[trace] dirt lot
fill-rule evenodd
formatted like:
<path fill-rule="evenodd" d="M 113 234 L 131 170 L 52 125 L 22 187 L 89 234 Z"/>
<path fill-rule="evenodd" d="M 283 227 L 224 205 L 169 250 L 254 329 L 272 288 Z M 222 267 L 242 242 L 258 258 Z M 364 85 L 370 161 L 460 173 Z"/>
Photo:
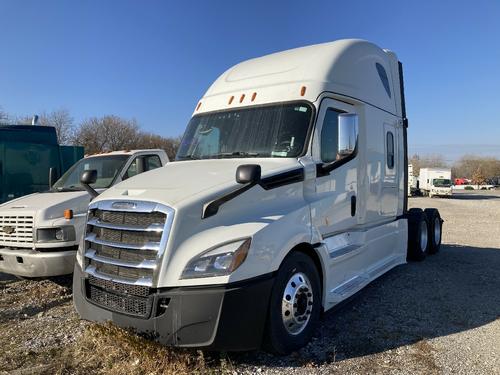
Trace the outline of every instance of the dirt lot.
<path fill-rule="evenodd" d="M 277 358 L 262 352 L 231 354 L 222 353 L 214 354 L 166 348 L 110 326 L 101 326 L 79 320 L 72 307 L 70 278 L 39 281 L 18 281 L 0 273 L 0 374 L 51 374 L 56 373 L 105 374 L 214 373 L 267 373 L 300 374 L 313 373 L 456 374 L 500 374 L 500 191 L 460 193 L 451 199 L 410 198 L 410 207 L 438 207 L 445 221 L 444 230 L 444 245 L 440 253 L 420 263 L 412 263 L 396 268 L 367 287 L 342 307 L 325 315 L 314 339 L 306 348 L 287 357 Z"/>

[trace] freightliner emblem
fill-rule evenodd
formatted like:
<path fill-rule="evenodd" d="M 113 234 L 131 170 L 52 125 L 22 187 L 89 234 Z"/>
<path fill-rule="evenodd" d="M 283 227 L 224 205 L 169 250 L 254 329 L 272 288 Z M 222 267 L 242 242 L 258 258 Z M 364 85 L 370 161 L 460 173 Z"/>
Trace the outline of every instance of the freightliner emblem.
<path fill-rule="evenodd" d="M 4 226 L 2 229 L 3 232 L 10 235 L 11 233 L 12 235 L 15 231 L 15 227 L 9 226 Z"/>
<path fill-rule="evenodd" d="M 124 209 L 128 210 L 135 209 L 137 205 L 136 203 L 132 202 L 115 202 L 112 204 L 112 208 L 119 209 Z"/>

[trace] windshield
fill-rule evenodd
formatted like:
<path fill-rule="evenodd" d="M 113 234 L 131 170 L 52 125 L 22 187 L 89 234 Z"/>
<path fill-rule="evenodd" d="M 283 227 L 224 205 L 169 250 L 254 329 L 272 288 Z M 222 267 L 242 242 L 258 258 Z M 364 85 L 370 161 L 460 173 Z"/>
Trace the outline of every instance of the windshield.
<path fill-rule="evenodd" d="M 83 172 L 87 170 L 97 170 L 97 178 L 96 183 L 90 185 L 95 189 L 110 187 L 116 176 L 122 168 L 128 158 L 128 155 L 116 155 L 112 156 L 101 156 L 82 159 L 72 166 L 53 186 L 53 190 L 60 191 L 84 190 L 80 183 L 80 178 Z"/>
<path fill-rule="evenodd" d="M 311 105 L 301 102 L 260 107 L 256 107 L 210 113 L 193 117 L 189 123 L 175 160 L 247 157 L 277 157 L 288 158 L 300 156 L 304 150 L 313 111 Z"/>
<path fill-rule="evenodd" d="M 433 179 L 433 185 L 436 187 L 450 187 L 451 185 L 451 180 L 449 179 Z"/>

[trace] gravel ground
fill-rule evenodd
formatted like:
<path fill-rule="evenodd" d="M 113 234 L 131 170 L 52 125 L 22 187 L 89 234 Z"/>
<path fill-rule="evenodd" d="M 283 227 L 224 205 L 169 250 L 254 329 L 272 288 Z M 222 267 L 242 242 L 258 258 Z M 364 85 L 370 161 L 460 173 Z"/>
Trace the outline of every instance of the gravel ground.
<path fill-rule="evenodd" d="M 411 263 L 398 267 L 372 283 L 349 301 L 334 311 L 326 313 L 313 340 L 307 347 L 287 357 L 274 357 L 263 352 L 232 354 L 212 354 L 171 350 L 173 361 L 184 361 L 183 366 L 168 367 L 165 371 L 181 373 L 190 368 L 195 372 L 227 373 L 312 374 L 334 373 L 363 374 L 367 373 L 400 374 L 500 374 L 500 191 L 459 193 L 450 199 L 410 198 L 410 207 L 437 207 L 445 221 L 442 251 L 420 263 Z M 0 273 L 0 374 L 99 373 L 156 373 L 141 366 L 141 359 L 124 357 L 120 359 L 124 364 L 117 370 L 114 364 L 117 357 L 112 357 L 96 366 L 80 371 L 80 366 L 88 366 L 83 357 L 94 354 L 90 348 L 97 347 L 106 339 L 95 336 L 95 324 L 79 320 L 71 305 L 71 284 L 69 278 L 38 281 L 21 281 Z M 166 350 L 143 340 L 138 345 L 148 346 L 148 360 L 159 363 Z M 128 350 L 137 350 L 137 344 L 122 347 Z M 121 336 L 112 345 L 121 346 Z M 189 358 L 196 358 L 194 366 Z"/>

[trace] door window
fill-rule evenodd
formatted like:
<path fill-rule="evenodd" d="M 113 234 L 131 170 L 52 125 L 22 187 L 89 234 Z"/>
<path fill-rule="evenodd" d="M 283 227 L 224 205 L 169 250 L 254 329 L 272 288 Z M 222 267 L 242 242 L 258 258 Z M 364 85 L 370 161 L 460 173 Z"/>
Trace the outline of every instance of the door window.
<path fill-rule="evenodd" d="M 394 168 L 394 159 L 395 155 L 394 148 L 394 137 L 393 133 L 389 131 L 386 136 L 386 140 L 387 160 L 387 166 L 390 170 Z"/>
<path fill-rule="evenodd" d="M 328 108 L 325 114 L 321 132 L 321 139 L 320 143 L 321 151 L 321 160 L 326 163 L 335 161 L 337 157 L 338 149 L 338 117 L 342 112 L 332 108 Z"/>
<path fill-rule="evenodd" d="M 139 164 L 139 158 L 135 158 L 130 165 L 127 170 L 123 177 L 123 180 L 127 179 L 134 176 L 138 174 L 139 167 L 138 162 Z"/>
<path fill-rule="evenodd" d="M 158 155 L 147 155 L 149 156 L 145 156 L 145 171 L 149 171 L 158 168 L 162 166 L 161 161 Z"/>

